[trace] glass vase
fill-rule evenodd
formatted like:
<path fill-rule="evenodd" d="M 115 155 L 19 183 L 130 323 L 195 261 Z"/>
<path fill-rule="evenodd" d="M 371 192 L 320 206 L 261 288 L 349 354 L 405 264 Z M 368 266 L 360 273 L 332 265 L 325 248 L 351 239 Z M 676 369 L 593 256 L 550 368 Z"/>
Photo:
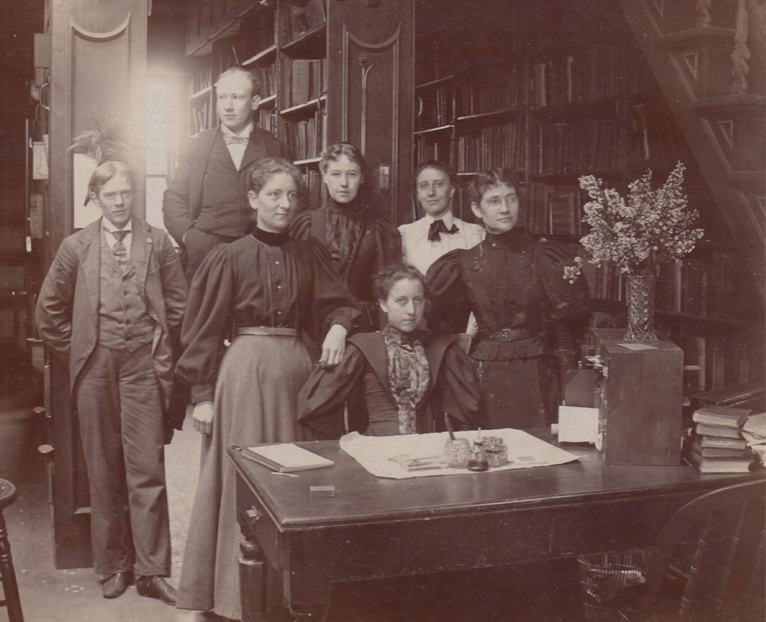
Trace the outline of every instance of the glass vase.
<path fill-rule="evenodd" d="M 635 343 L 653 343 L 659 341 L 654 329 L 654 313 L 656 276 L 652 274 L 637 274 L 627 276 L 627 304 L 628 328 L 623 341 Z"/>

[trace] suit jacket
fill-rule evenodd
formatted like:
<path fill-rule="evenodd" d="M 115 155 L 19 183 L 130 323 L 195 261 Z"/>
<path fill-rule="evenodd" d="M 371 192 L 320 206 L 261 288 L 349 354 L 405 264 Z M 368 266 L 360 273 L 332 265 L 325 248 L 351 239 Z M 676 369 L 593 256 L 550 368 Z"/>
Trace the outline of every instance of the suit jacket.
<path fill-rule="evenodd" d="M 35 313 L 37 328 L 43 341 L 61 361 L 69 366 L 72 396 L 83 367 L 98 343 L 98 315 L 100 296 L 100 252 L 102 220 L 98 220 L 64 239 L 42 285 Z M 132 240 L 130 257 L 136 268 L 136 282 L 146 302 L 148 313 L 156 323 L 152 346 L 154 368 L 160 383 L 163 401 L 163 411 L 167 412 L 173 379 L 173 352 L 171 335 L 177 336 L 185 310 L 188 288 L 178 256 L 168 236 L 162 231 L 133 216 L 132 221 Z"/>
<path fill-rule="evenodd" d="M 163 207 L 164 223 L 167 229 L 176 241 L 181 244 L 184 233 L 190 228 L 199 215 L 201 208 L 203 185 L 208 164 L 216 140 L 223 140 L 220 128 L 202 131 L 197 137 L 188 143 L 181 155 L 179 165 L 163 197 Z M 286 144 L 274 138 L 272 134 L 254 126 L 239 170 L 243 171 L 256 160 L 267 157 L 281 157 L 292 161 L 290 149 Z"/>

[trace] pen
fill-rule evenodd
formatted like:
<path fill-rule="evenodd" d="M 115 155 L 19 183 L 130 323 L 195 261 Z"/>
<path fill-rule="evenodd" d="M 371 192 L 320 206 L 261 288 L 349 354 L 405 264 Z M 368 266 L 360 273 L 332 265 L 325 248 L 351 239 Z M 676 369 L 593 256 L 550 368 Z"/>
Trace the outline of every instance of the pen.
<path fill-rule="evenodd" d="M 299 475 L 291 473 L 272 471 L 271 474 L 273 475 L 282 476 L 295 477 L 299 477 Z"/>

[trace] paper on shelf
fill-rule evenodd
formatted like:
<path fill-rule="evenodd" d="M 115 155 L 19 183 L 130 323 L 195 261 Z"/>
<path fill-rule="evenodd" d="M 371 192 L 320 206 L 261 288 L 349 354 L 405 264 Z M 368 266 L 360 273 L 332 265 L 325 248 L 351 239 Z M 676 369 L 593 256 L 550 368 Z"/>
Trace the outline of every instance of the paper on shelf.
<path fill-rule="evenodd" d="M 361 435 L 355 431 L 344 436 L 340 440 L 340 447 L 372 474 L 378 477 L 398 479 L 439 475 L 473 474 L 466 469 L 438 468 L 419 471 L 408 470 L 401 465 L 402 456 L 406 455 L 413 459 L 442 455 L 446 441 L 449 437 L 448 433 L 416 434 L 378 437 Z M 503 439 L 508 448 L 508 457 L 511 462 L 503 467 L 492 468 L 489 472 L 553 465 L 576 461 L 578 457 L 537 438 L 521 430 L 514 429 L 482 430 L 481 436 L 497 436 Z M 472 442 L 480 435 L 477 431 L 456 432 L 456 437 L 465 438 Z"/>

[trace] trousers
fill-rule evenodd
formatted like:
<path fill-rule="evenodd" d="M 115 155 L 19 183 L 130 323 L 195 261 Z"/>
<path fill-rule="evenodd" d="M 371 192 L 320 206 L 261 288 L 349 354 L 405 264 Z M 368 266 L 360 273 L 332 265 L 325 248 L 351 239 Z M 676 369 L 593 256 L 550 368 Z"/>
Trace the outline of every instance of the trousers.
<path fill-rule="evenodd" d="M 113 350 L 97 346 L 82 371 L 75 392 L 80 431 L 90 485 L 91 519 L 91 536 L 95 571 L 105 575 L 132 569 L 140 576 L 169 575 L 171 554 L 168 506 L 165 482 L 163 428 L 160 387 L 152 364 L 151 343 L 131 352 L 126 349 Z"/>

